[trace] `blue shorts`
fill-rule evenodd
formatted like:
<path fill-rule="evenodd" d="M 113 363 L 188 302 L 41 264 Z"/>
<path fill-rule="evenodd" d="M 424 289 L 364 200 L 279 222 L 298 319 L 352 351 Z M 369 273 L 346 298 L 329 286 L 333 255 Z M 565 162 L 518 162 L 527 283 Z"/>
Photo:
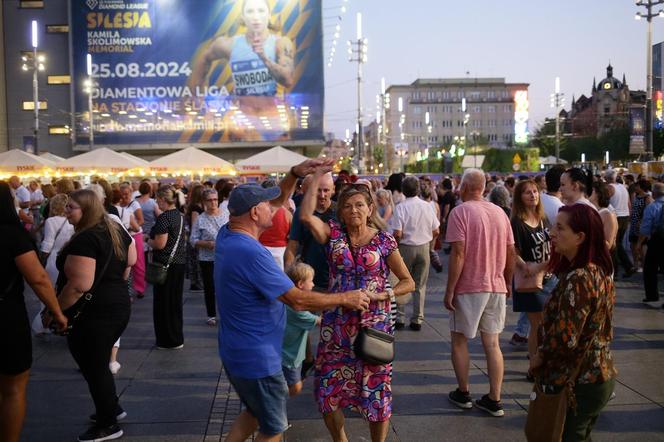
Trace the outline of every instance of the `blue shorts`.
<path fill-rule="evenodd" d="M 260 433 L 269 436 L 276 435 L 284 432 L 288 426 L 287 411 L 288 387 L 281 371 L 264 378 L 250 379 L 233 376 L 226 370 L 229 380 L 248 412 L 258 420 Z"/>
<path fill-rule="evenodd" d="M 289 368 L 282 365 L 282 369 L 286 382 L 289 387 L 298 383 L 302 381 L 301 374 L 302 366 L 301 364 L 294 368 Z"/>

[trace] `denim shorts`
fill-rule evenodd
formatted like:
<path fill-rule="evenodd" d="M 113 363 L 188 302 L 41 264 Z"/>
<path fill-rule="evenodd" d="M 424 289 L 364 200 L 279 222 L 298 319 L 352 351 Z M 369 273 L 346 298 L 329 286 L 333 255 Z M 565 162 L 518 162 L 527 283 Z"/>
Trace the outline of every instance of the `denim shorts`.
<path fill-rule="evenodd" d="M 301 374 L 302 366 L 301 364 L 294 368 L 290 368 L 282 365 L 282 369 L 286 382 L 289 387 L 298 383 L 302 381 Z"/>
<path fill-rule="evenodd" d="M 270 436 L 282 433 L 286 430 L 288 425 L 287 411 L 288 388 L 282 370 L 264 378 L 252 379 L 237 377 L 232 375 L 226 370 L 229 380 L 248 412 L 258 420 L 260 433 Z"/>

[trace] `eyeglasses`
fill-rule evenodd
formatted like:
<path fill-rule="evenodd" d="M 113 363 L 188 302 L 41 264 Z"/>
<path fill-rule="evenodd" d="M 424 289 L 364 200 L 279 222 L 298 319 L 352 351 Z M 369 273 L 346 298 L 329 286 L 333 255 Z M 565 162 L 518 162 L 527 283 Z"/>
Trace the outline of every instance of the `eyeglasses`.
<path fill-rule="evenodd" d="M 212 198 L 214 199 L 205 199 L 206 202 L 216 202 L 219 200 L 216 198 Z"/>
<path fill-rule="evenodd" d="M 66 206 L 65 204 L 65 209 L 71 211 L 78 210 L 82 208 L 80 206 L 76 206 L 71 204 L 67 204 Z"/>

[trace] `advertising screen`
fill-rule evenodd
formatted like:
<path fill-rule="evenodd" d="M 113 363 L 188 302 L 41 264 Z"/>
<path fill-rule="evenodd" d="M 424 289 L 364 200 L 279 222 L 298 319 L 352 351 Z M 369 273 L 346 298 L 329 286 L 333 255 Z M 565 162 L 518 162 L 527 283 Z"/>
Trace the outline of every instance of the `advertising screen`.
<path fill-rule="evenodd" d="M 324 102 L 321 16 L 321 0 L 72 0 L 73 86 L 77 144 L 87 144 L 89 139 L 91 106 L 93 135 L 96 144 L 189 143 L 219 143 L 286 144 L 290 142 L 323 140 L 323 108 Z"/>

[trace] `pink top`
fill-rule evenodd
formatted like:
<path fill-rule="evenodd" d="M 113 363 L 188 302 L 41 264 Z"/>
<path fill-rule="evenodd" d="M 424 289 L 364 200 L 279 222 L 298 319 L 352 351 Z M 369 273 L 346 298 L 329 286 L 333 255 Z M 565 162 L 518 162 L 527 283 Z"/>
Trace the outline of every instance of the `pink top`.
<path fill-rule="evenodd" d="M 465 257 L 462 272 L 455 288 L 455 295 L 487 292 L 498 293 L 506 293 L 507 289 L 503 275 L 506 262 L 506 249 L 508 245 L 515 244 L 510 223 L 504 211 L 499 207 L 489 202 L 483 201 L 468 201 L 454 208 L 449 215 L 446 236 L 446 242 L 464 242 Z"/>

